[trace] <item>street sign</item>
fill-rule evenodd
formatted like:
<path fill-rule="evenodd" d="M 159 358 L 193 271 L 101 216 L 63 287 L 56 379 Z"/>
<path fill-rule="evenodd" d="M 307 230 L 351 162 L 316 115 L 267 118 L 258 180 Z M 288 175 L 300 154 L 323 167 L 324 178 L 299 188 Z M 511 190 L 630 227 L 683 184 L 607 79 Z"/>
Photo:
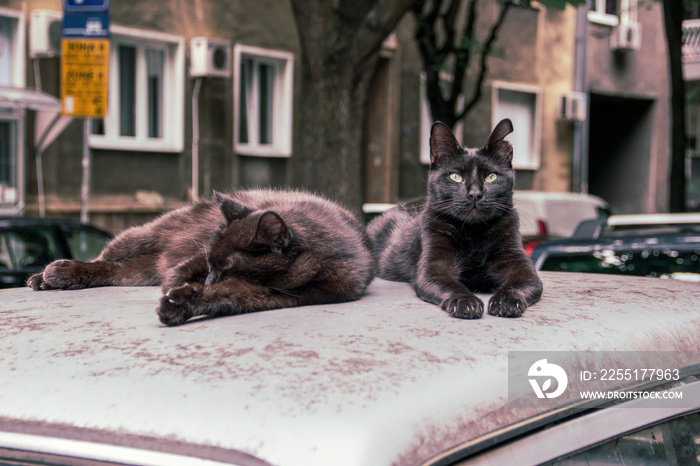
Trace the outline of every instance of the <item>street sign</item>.
<path fill-rule="evenodd" d="M 109 9 L 109 0 L 64 0 L 63 4 L 63 8 L 64 12 L 101 12 L 105 11 Z"/>
<path fill-rule="evenodd" d="M 64 115 L 75 117 L 85 117 L 104 118 L 106 114 L 109 49 L 109 39 L 78 39 L 64 38 L 62 42 L 62 79 L 61 83 L 62 111 Z"/>
<path fill-rule="evenodd" d="M 63 16 L 63 20 L 62 37 L 71 37 L 92 38 L 109 37 L 110 33 L 109 29 L 110 17 L 109 13 L 70 13 L 66 12 Z"/>

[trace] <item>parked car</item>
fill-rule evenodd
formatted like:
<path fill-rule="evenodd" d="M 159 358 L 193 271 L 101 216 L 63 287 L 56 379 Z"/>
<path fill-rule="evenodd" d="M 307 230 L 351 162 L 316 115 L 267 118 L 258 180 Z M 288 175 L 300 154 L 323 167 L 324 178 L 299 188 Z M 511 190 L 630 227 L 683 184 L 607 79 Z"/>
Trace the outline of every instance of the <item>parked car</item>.
<path fill-rule="evenodd" d="M 70 291 L 33 291 L 27 288 L 0 291 L 0 464 L 58 464 L 347 466 L 513 464 L 594 464 L 607 456 L 625 464 L 692 464 L 700 436 L 700 343 L 698 339 L 700 288 L 694 284 L 637 277 L 541 272 L 545 291 L 542 300 L 515 320 L 487 315 L 478 320 L 460 320 L 417 298 L 409 284 L 375 280 L 361 300 L 348 303 L 291 308 L 219 318 L 200 318 L 171 329 L 160 324 L 154 311 L 161 293 L 158 287 L 110 287 Z M 584 398 L 579 393 L 594 386 L 606 397 Z M 558 371 L 547 372 L 556 365 L 568 376 L 566 381 Z"/>
<path fill-rule="evenodd" d="M 29 276 L 40 271 L 53 260 L 65 258 L 83 260 L 88 260 L 97 256 L 111 236 L 98 228 L 69 219 L 56 219 L 9 216 L 0 218 L 0 288 L 17 287 L 24 286 Z"/>
<path fill-rule="evenodd" d="M 632 275 L 667 278 L 700 282 L 700 214 L 650 214 L 646 215 L 615 215 L 608 218 L 582 222 L 572 238 L 567 240 L 544 241 L 534 248 L 532 258 L 538 270 L 549 271 L 578 272 Z"/>
<path fill-rule="evenodd" d="M 513 198 L 515 207 L 520 217 L 520 230 L 527 254 L 531 254 L 535 246 L 544 239 L 565 238 L 572 236 L 579 223 L 584 220 L 605 218 L 611 214 L 610 206 L 600 197 L 586 194 L 531 191 L 527 190 L 515 190 Z"/>

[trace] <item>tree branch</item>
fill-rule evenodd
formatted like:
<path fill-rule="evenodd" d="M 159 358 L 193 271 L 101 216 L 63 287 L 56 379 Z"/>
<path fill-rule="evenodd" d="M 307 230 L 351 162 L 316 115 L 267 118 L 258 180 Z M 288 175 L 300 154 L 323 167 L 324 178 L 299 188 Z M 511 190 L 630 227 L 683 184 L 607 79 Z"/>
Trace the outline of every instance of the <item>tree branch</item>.
<path fill-rule="evenodd" d="M 377 0 L 371 9 L 362 20 L 357 28 L 352 41 L 349 56 L 355 70 L 361 68 L 365 61 L 367 60 L 378 52 L 383 42 L 396 27 L 403 16 L 411 7 L 415 0 Z"/>
<path fill-rule="evenodd" d="M 489 53 L 505 20 L 506 15 L 510 8 L 513 4 L 512 1 L 508 1 L 503 4 L 497 20 L 492 26 L 482 52 L 480 64 L 480 71 L 472 97 L 461 112 L 457 116 L 457 120 L 463 118 L 478 102 L 482 93 L 482 86 L 488 71 L 487 61 Z"/>

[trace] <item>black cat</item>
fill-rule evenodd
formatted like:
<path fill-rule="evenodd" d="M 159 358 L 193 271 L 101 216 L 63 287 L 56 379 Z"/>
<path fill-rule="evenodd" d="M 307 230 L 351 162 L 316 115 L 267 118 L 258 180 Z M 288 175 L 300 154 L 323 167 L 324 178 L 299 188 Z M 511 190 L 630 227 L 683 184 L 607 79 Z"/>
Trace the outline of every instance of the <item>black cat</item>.
<path fill-rule="evenodd" d="M 430 141 L 431 161 L 427 199 L 417 204 L 401 204 L 372 221 L 368 227 L 381 278 L 411 283 L 420 299 L 440 306 L 454 317 L 472 319 L 483 316 L 484 304 L 473 292 L 495 292 L 489 302 L 488 312 L 494 316 L 519 317 L 526 308 L 539 300 L 543 288 L 531 260 L 524 251 L 519 230 L 518 216 L 513 207 L 514 172 L 512 166 L 513 148 L 505 137 L 513 131 L 512 123 L 507 119 L 498 123 L 483 149 L 461 148 L 450 129 L 439 121 L 432 126 Z"/>
<path fill-rule="evenodd" d="M 302 191 L 242 190 L 224 195 L 216 192 L 214 198 L 171 212 L 145 225 L 128 229 L 115 237 L 94 261 L 59 260 L 48 265 L 44 272 L 30 277 L 28 285 L 35 290 L 58 289 L 76 289 L 100 286 L 134 286 L 161 285 L 164 295 L 157 310 L 161 322 L 167 325 L 178 325 L 197 315 L 225 315 L 277 308 L 348 301 L 360 299 L 375 274 L 375 265 L 366 231 L 350 212 L 329 200 Z"/>

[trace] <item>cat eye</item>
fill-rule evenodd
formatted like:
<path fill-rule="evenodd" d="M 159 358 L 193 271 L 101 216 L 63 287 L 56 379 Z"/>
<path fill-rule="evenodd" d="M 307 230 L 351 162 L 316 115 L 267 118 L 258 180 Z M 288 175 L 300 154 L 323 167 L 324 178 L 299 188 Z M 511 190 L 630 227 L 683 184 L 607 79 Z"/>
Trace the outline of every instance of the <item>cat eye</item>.
<path fill-rule="evenodd" d="M 485 181 L 488 183 L 490 183 L 494 181 L 498 178 L 498 175 L 495 173 L 490 173 L 485 177 Z"/>
<path fill-rule="evenodd" d="M 463 181 L 463 177 L 460 175 L 456 173 L 452 173 L 451 175 L 450 173 L 450 179 L 458 183 Z"/>

